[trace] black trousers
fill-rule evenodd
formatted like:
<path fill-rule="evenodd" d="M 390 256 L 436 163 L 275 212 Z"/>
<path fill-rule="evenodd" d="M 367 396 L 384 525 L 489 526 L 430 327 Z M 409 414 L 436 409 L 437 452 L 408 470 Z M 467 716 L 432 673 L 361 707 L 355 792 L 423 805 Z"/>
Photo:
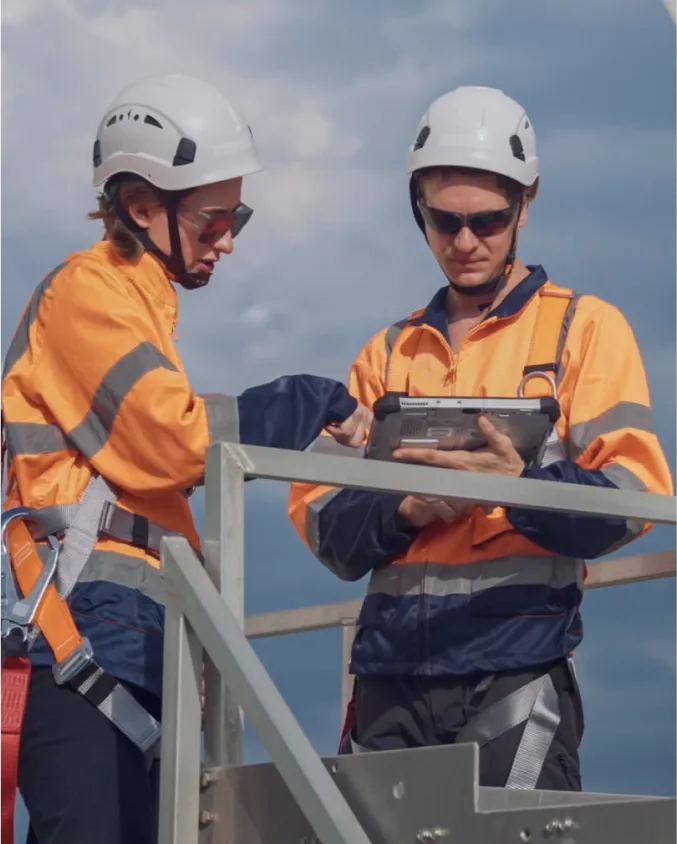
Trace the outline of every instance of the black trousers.
<path fill-rule="evenodd" d="M 149 769 L 143 754 L 89 702 L 68 687 L 56 686 L 50 668 L 33 668 L 21 739 L 19 763 L 19 788 L 27 808 L 31 826 L 26 844 L 156 844 L 159 773 L 159 761 Z M 127 686 L 141 704 L 159 720 L 160 714 L 160 699 L 141 690 Z"/>
<path fill-rule="evenodd" d="M 373 676 L 357 677 L 355 689 L 355 724 L 353 736 L 356 742 L 367 750 L 375 751 L 452 744 L 461 730 L 480 712 L 546 672 L 549 667 L 541 670 L 513 671 L 494 675 L 490 682 L 481 674 L 465 677 Z M 566 681 L 557 683 L 561 720 L 545 760 L 536 788 L 550 790 L 581 791 L 581 781 L 578 751 L 584 728 L 581 698 L 575 678 L 560 663 L 557 667 L 557 678 L 566 677 Z M 480 785 L 505 787 L 525 727 L 522 723 L 480 748 Z"/>

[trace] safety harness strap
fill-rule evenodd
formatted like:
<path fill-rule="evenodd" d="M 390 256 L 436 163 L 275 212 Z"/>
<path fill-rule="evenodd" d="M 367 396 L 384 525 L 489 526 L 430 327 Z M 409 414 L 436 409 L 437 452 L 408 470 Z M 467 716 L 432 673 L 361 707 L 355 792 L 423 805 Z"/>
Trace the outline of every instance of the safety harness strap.
<path fill-rule="evenodd" d="M 540 381 L 545 381 L 547 385 L 546 394 L 556 393 L 556 382 L 567 326 L 566 315 L 575 294 L 573 290 L 556 286 L 547 281 L 539 290 L 539 301 L 537 314 L 526 364 L 523 369 L 521 392 L 525 397 L 532 398 L 543 394 L 543 385 L 535 386 Z"/>
<path fill-rule="evenodd" d="M 178 534 L 146 518 L 121 508 L 107 499 L 104 503 L 97 530 L 97 538 L 106 537 L 134 545 L 159 556 L 162 539 L 166 536 L 177 536 Z M 72 525 L 79 506 L 78 504 L 62 504 L 42 508 L 31 521 L 29 529 L 33 538 L 38 541 L 51 535 L 60 537 Z"/>
<path fill-rule="evenodd" d="M 567 312 L 576 294 L 572 289 L 557 286 L 548 281 L 539 288 L 539 300 L 537 316 L 526 364 L 523 369 L 524 396 L 533 397 L 543 394 L 543 389 L 535 389 L 535 383 L 541 373 L 551 373 L 554 381 L 560 368 L 561 356 L 568 327 L 567 322 Z M 423 310 L 419 310 L 407 318 L 391 325 L 386 332 L 384 340 L 386 360 L 384 370 L 384 383 L 386 391 L 395 392 L 407 392 L 408 365 L 399 354 L 393 363 L 392 359 L 396 344 L 404 342 L 404 330 L 422 315 Z M 540 377 L 548 383 L 547 395 L 552 393 L 550 381 Z"/>
<path fill-rule="evenodd" d="M 100 475 L 95 475 L 89 481 L 70 525 L 65 533 L 57 571 L 57 587 L 60 595 L 64 600 L 70 595 L 91 554 L 98 539 L 99 525 L 106 503 L 114 504 L 118 497 L 117 491 Z"/>
<path fill-rule="evenodd" d="M 571 683 L 570 669 L 567 662 L 556 666 L 548 673 L 536 678 L 477 714 L 457 735 L 455 743 L 476 742 L 481 747 L 521 724 L 526 724 L 505 787 L 512 789 L 534 789 L 538 780 L 551 745 L 561 720 L 559 696 Z"/>
<path fill-rule="evenodd" d="M 517 790 L 530 790 L 535 788 L 551 745 L 560 723 L 559 695 L 570 681 L 569 666 L 559 665 L 550 672 L 531 681 L 477 714 L 457 735 L 454 743 L 476 742 L 480 748 L 520 725 L 525 725 L 505 787 Z M 351 730 L 342 737 L 340 751 L 356 754 L 370 752 L 355 740 Z"/>
<path fill-rule="evenodd" d="M 116 679 L 106 674 L 96 661 L 89 640 L 80 636 L 65 598 L 69 595 L 82 572 L 98 538 L 98 528 L 106 506 L 114 503 L 118 493 L 101 476 L 94 476 L 90 481 L 69 526 L 65 532 L 57 567 L 57 578 L 60 578 L 61 595 L 53 583 L 49 586 L 35 616 L 36 626 L 44 636 L 55 657 L 53 672 L 55 680 L 59 685 L 67 684 L 90 700 L 114 725 L 145 753 L 157 742 L 160 736 L 160 725 Z M 8 528 L 12 541 L 12 563 L 17 582 L 23 595 L 30 594 L 44 566 L 25 521 L 15 521 Z M 62 564 L 65 557 L 66 564 L 62 572 Z"/>
<path fill-rule="evenodd" d="M 512 789 L 534 789 L 561 719 L 557 693 L 549 674 L 527 684 L 481 713 L 459 732 L 454 743 L 476 742 L 481 747 L 521 724 L 527 722 L 505 787 Z M 351 731 L 349 735 L 350 751 L 354 754 L 368 752 L 368 749 L 356 742 Z"/>
<path fill-rule="evenodd" d="M 66 681 L 70 687 L 82 695 L 106 717 L 144 753 L 148 752 L 156 743 L 160 735 L 160 725 L 115 678 L 108 674 L 97 664 L 89 647 L 90 660 L 82 670 L 73 677 Z"/>

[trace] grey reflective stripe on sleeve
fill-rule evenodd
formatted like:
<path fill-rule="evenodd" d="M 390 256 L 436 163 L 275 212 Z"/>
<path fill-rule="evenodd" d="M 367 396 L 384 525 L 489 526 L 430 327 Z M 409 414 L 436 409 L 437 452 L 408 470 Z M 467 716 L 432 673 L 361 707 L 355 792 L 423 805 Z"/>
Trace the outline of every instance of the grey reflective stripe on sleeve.
<path fill-rule="evenodd" d="M 5 435 L 8 455 L 10 459 L 23 454 L 30 455 L 55 453 L 70 448 L 75 448 L 68 441 L 58 426 L 52 424 L 42 423 L 12 422 L 5 424 Z"/>
<path fill-rule="evenodd" d="M 526 723 L 505 788 L 513 789 L 534 789 L 561 719 L 557 692 L 550 676 L 546 674 L 533 680 L 482 711 L 460 731 L 456 738 L 456 743 L 477 742 L 481 747 L 521 724 Z"/>
<path fill-rule="evenodd" d="M 62 598 L 67 598 L 84 569 L 98 539 L 98 527 L 106 502 L 114 503 L 119 495 L 102 476 L 94 476 L 88 484 L 80 502 L 75 516 L 65 534 L 59 555 L 57 570 L 57 589 Z"/>
<path fill-rule="evenodd" d="M 306 512 L 305 526 L 306 536 L 310 548 L 315 555 L 326 565 L 326 563 L 320 555 L 321 539 L 319 527 L 319 519 L 322 511 L 342 490 L 339 488 L 328 490 L 313 500 L 307 505 Z"/>
<path fill-rule="evenodd" d="M 605 465 L 601 470 L 606 477 L 620 489 L 624 490 L 646 492 L 647 490 L 646 486 L 639 477 L 623 465 L 615 463 Z"/>
<path fill-rule="evenodd" d="M 4 378 L 18 360 L 22 357 L 29 347 L 30 337 L 30 329 L 37 317 L 38 310 L 44 293 L 61 270 L 65 267 L 67 263 L 62 263 L 49 273 L 37 287 L 24 312 L 11 343 L 5 359 L 2 376 Z"/>
<path fill-rule="evenodd" d="M 570 457 L 573 461 L 600 436 L 628 428 L 650 433 L 654 433 L 651 409 L 647 406 L 632 402 L 620 402 L 595 418 L 587 421 L 571 425 L 569 429 L 569 439 Z"/>
<path fill-rule="evenodd" d="M 68 433 L 68 438 L 85 457 L 91 459 L 107 442 L 121 404 L 129 392 L 139 380 L 149 372 L 161 368 L 177 372 L 176 367 L 151 342 L 143 342 L 119 359 L 108 371 L 99 385 L 93 398 L 91 408 L 80 424 Z"/>
<path fill-rule="evenodd" d="M 239 409 L 237 397 L 218 394 L 204 394 L 200 396 L 205 403 L 210 441 L 210 445 L 216 442 L 240 443 L 239 420 Z"/>
<path fill-rule="evenodd" d="M 623 465 L 614 463 L 604 466 L 601 470 L 604 475 L 621 490 L 647 492 L 645 484 L 630 470 Z M 645 521 L 638 519 L 626 519 L 626 533 L 614 544 L 604 551 L 605 555 L 612 553 L 637 537 L 645 526 Z"/>

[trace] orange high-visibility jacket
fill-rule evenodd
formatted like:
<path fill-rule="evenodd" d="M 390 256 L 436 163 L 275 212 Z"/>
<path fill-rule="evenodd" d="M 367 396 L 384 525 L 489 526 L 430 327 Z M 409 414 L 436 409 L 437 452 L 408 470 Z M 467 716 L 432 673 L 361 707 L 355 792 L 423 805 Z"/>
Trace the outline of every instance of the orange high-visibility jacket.
<path fill-rule="evenodd" d="M 341 579 L 355 580 L 372 571 L 350 666 L 354 674 L 462 674 L 536 666 L 567 655 L 583 638 L 580 613 L 585 558 L 594 558 L 614 550 L 648 529 L 650 525 L 630 521 L 497 507 L 488 515 L 479 507 L 451 526 L 439 521 L 423 529 L 398 529 L 394 518 L 402 496 L 293 483 L 289 500 L 289 515 L 308 548 Z M 562 414 L 542 465 L 528 469 L 524 476 L 562 482 L 671 494 L 673 481 L 653 427 L 648 387 L 640 354 L 628 323 L 616 308 L 592 296 L 577 296 L 570 291 L 551 343 L 560 363 L 555 368 Z M 426 308 L 371 337 L 354 361 L 349 380 L 351 392 L 369 407 L 388 390 L 411 395 L 515 397 L 528 360 L 543 293 L 562 295 L 562 290 L 548 283 L 543 269 L 535 266 L 524 280 L 470 332 L 457 355 L 449 347 L 445 302 L 448 288 L 441 289 Z"/>
<path fill-rule="evenodd" d="M 110 243 L 102 242 L 71 256 L 40 283 L 23 314 L 6 357 L 2 383 L 3 424 L 9 462 L 5 509 L 23 505 L 49 513 L 57 505 L 79 504 L 92 477 L 100 476 L 117 490 L 118 499 L 104 510 L 95 546 L 68 600 L 80 636 L 88 637 L 100 667 L 116 677 L 159 694 L 161 687 L 164 591 L 158 553 L 161 536 L 171 532 L 184 535 L 197 550 L 199 542 L 186 491 L 202 481 L 207 446 L 220 440 L 303 450 L 328 423 L 344 421 L 358 405 L 341 383 L 313 376 L 288 376 L 246 391 L 238 397 L 194 394 L 172 339 L 177 320 L 177 294 L 158 261 L 148 253 L 135 263 L 120 257 Z M 39 637 L 30 653 L 32 664 L 52 664 L 54 645 Z M 23 593 L 31 587 L 13 559 Z M 41 628 L 49 641 L 47 618 Z"/>

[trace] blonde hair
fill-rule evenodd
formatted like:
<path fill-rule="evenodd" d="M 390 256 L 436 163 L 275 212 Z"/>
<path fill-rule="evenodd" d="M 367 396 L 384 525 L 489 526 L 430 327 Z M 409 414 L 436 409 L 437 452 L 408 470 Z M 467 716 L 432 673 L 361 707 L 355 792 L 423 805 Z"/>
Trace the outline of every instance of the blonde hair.
<path fill-rule="evenodd" d="M 88 220 L 102 220 L 106 239 L 111 242 L 122 257 L 130 259 L 139 259 L 145 251 L 143 244 L 117 216 L 113 203 L 103 192 L 98 197 L 98 210 L 88 213 Z M 159 193 L 150 183 L 143 180 L 133 179 L 119 181 L 116 194 L 118 200 L 124 208 L 128 208 L 131 203 L 143 202 L 154 203 L 161 201 Z"/>

